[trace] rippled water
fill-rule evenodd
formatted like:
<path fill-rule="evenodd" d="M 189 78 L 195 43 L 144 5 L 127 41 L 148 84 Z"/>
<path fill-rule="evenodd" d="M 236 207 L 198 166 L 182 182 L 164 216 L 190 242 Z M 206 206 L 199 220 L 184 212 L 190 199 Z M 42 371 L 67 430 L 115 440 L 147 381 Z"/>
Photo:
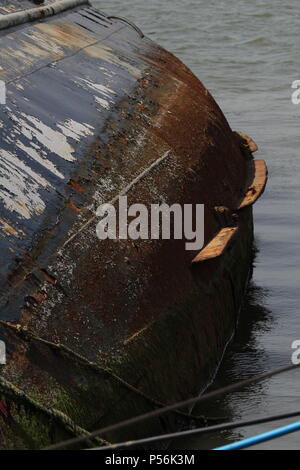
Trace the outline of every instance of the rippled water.
<path fill-rule="evenodd" d="M 269 167 L 270 177 L 267 190 L 264 196 L 255 206 L 255 228 L 257 249 L 256 266 L 236 337 L 226 354 L 214 387 L 222 385 L 290 363 L 292 340 L 300 338 L 300 317 L 298 309 L 300 294 L 300 246 L 299 229 L 300 171 L 299 140 L 300 107 L 291 103 L 291 83 L 300 77 L 299 62 L 300 40 L 300 6 L 298 0 L 279 1 L 249 0 L 224 1 L 220 0 L 171 0 L 162 2 L 158 0 L 102 0 L 94 2 L 102 11 L 128 17 L 139 25 L 146 34 L 182 59 L 198 76 L 210 90 L 226 115 L 233 129 L 239 129 L 251 135 L 259 144 L 260 150 L 255 157 L 266 159 Z M 244 389 L 206 406 L 203 411 L 210 415 L 223 416 L 230 420 L 296 410 L 299 402 L 299 374 L 292 372 Z M 273 424 L 241 429 L 233 433 L 227 432 L 205 438 L 196 438 L 176 443 L 177 448 L 203 449 L 230 442 L 269 429 Z M 300 435 L 296 433 L 284 438 L 266 443 L 255 447 L 267 449 L 299 449 Z"/>

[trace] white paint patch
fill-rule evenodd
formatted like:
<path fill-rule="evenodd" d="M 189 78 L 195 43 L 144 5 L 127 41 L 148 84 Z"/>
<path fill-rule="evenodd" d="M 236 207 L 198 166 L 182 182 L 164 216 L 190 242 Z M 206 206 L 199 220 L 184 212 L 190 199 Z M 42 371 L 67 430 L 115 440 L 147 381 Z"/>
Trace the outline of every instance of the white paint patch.
<path fill-rule="evenodd" d="M 26 146 L 21 142 L 19 140 L 16 142 L 16 146 L 18 147 L 22 150 L 35 161 L 45 167 L 50 171 L 61 179 L 64 179 L 64 175 L 60 172 L 57 169 L 54 164 L 47 159 L 48 158 L 43 158 L 39 153 L 39 152 L 30 146 Z"/>
<path fill-rule="evenodd" d="M 108 70 L 104 67 L 99 67 L 99 70 L 101 70 L 105 76 L 110 77 L 110 78 L 114 76 L 115 74 L 116 76 L 116 72 L 109 70 Z"/>
<path fill-rule="evenodd" d="M 142 75 L 141 70 L 122 59 L 109 47 L 100 43 L 98 43 L 94 46 L 89 47 L 84 50 L 85 54 L 86 53 L 90 56 L 102 59 L 107 62 L 121 67 L 122 68 L 127 70 L 130 74 L 136 78 L 141 78 Z"/>
<path fill-rule="evenodd" d="M 66 137 L 69 137 L 77 141 L 80 141 L 80 138 L 86 136 L 93 135 L 93 133 L 94 127 L 93 127 L 86 123 L 80 123 L 75 121 L 71 119 L 68 119 L 61 124 L 57 124 L 57 126 L 62 132 Z"/>
<path fill-rule="evenodd" d="M 39 142 L 51 152 L 68 161 L 74 161 L 75 157 L 73 156 L 74 148 L 67 142 L 67 138 L 59 132 L 54 130 L 40 121 L 35 117 L 23 114 L 24 117 L 36 127 L 32 132 Z"/>
<path fill-rule="evenodd" d="M 88 85 L 88 87 L 95 91 L 100 91 L 102 95 L 103 95 L 109 98 L 112 96 L 110 95 L 116 95 L 116 93 L 108 87 L 104 86 L 105 85 L 95 83 L 90 81 L 86 79 L 79 79 L 84 82 Z"/>
<path fill-rule="evenodd" d="M 0 197 L 3 201 L 5 206 L 8 210 L 17 212 L 22 217 L 29 220 L 33 214 L 41 214 L 45 208 L 45 204 L 39 194 L 40 187 L 48 187 L 48 182 L 35 172 L 16 156 L 10 152 L 0 149 L 1 164 L 0 185 Z"/>
<path fill-rule="evenodd" d="M 42 33 L 36 30 L 34 31 L 31 30 L 29 33 L 25 33 L 24 35 L 30 38 L 34 44 L 38 44 L 39 48 L 44 49 L 47 53 L 48 55 L 53 54 L 59 57 L 63 57 L 64 55 L 63 49 L 59 44 L 54 42 L 50 36 Z"/>
<path fill-rule="evenodd" d="M 94 128 L 88 124 L 74 121 L 70 119 L 58 124 L 58 130 L 54 130 L 33 116 L 23 113 L 16 115 L 8 108 L 10 118 L 14 125 L 9 135 L 2 137 L 4 142 L 13 143 L 15 147 L 26 154 L 32 160 L 59 178 L 64 179 L 64 175 L 48 157 L 49 153 L 54 153 L 63 159 L 71 162 L 75 160 L 73 147 L 69 144 L 67 139 L 71 138 L 78 142 L 83 137 L 93 134 Z M 0 171 L 0 198 L 7 209 L 18 213 L 21 218 L 29 219 L 35 214 L 41 214 L 45 209 L 45 204 L 40 195 L 41 188 L 52 188 L 51 184 L 36 171 L 31 168 L 31 163 L 27 164 L 16 154 L 0 149 L 1 166 Z M 2 121 L 0 121 L 0 127 L 2 127 Z"/>
<path fill-rule="evenodd" d="M 24 90 L 24 86 L 20 83 L 15 83 L 15 87 L 19 90 L 23 90 L 22 91 Z"/>
<path fill-rule="evenodd" d="M 79 82 L 83 82 L 85 86 L 95 92 L 99 95 L 99 94 L 102 96 L 99 96 L 95 95 L 94 98 L 97 103 L 102 107 L 106 109 L 110 109 L 110 103 L 114 104 L 113 96 L 117 94 L 111 89 L 101 84 L 95 83 L 86 79 L 78 78 Z"/>
<path fill-rule="evenodd" d="M 100 103 L 100 106 L 106 109 L 109 109 L 110 107 L 110 105 L 108 101 L 102 98 L 96 97 L 95 96 L 95 100 L 99 105 Z"/>
<path fill-rule="evenodd" d="M 75 157 L 73 156 L 74 148 L 69 144 L 65 135 L 58 131 L 56 131 L 43 123 L 33 116 L 27 115 L 25 113 L 21 113 L 21 118 L 10 113 L 10 117 L 15 123 L 19 125 L 18 134 L 24 135 L 27 139 L 32 141 L 35 138 L 46 150 L 51 152 L 68 161 L 74 161 Z M 55 168 L 53 164 L 50 165 L 49 159 L 43 159 L 44 164 L 51 172 Z"/>

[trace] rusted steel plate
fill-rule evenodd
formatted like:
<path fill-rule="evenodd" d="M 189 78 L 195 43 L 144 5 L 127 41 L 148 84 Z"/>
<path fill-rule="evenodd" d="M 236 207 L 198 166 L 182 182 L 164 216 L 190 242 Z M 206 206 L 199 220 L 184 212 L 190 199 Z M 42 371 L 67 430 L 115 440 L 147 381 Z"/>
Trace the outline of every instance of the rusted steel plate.
<path fill-rule="evenodd" d="M 229 245 L 238 231 L 238 227 L 226 227 L 219 231 L 217 235 L 206 245 L 192 261 L 192 263 L 196 263 L 204 261 L 221 256 Z"/>
<path fill-rule="evenodd" d="M 264 160 L 254 160 L 253 165 L 254 163 L 254 175 L 252 183 L 248 187 L 246 191 L 245 195 L 242 201 L 238 207 L 239 210 L 247 206 L 254 204 L 258 198 L 262 195 L 265 189 L 267 181 L 268 175 L 268 171 L 266 163 Z"/>
<path fill-rule="evenodd" d="M 5 80 L 7 87 L 7 104 L 0 107 L 0 302 L 1 334 L 8 346 L 7 364 L 1 370 L 3 378 L 36 399 L 44 406 L 61 410 L 84 429 L 92 429 L 97 424 L 136 414 L 144 409 L 146 403 L 129 394 L 124 405 L 122 390 L 110 380 L 86 371 L 89 361 L 113 369 L 133 384 L 164 401 L 172 401 L 196 392 L 210 380 L 209 373 L 214 370 L 231 333 L 248 274 L 252 236 L 251 207 L 239 212 L 237 237 L 240 243 L 234 243 L 230 257 L 219 257 L 216 263 L 199 263 L 197 269 L 191 269 L 191 262 L 197 253 L 185 251 L 185 240 L 99 240 L 96 236 L 95 212 L 99 204 L 116 199 L 127 190 L 128 204 L 142 203 L 149 209 L 152 203 L 205 204 L 205 245 L 224 227 L 214 207 L 236 208 L 242 198 L 248 175 L 248 168 L 237 141 L 221 111 L 205 87 L 178 59 L 118 20 L 110 20 L 91 6 L 67 11 L 60 15 L 0 32 L 0 80 Z M 86 366 L 76 367 L 79 354 Z M 26 429 L 30 433 L 30 412 Z"/>

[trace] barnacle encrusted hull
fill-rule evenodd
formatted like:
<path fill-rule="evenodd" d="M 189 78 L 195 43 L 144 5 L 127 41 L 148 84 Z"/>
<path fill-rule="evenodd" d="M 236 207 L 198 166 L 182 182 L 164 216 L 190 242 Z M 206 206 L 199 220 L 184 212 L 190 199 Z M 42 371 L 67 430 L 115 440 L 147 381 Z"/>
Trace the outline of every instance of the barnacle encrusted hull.
<path fill-rule="evenodd" d="M 6 365 L 0 365 L 0 448 L 39 448 L 143 412 L 199 393 L 210 381 L 234 329 L 251 265 L 252 221 L 252 203 L 264 189 L 266 170 L 263 162 L 253 162 L 243 140 L 234 135 L 222 113 L 206 88 L 179 60 L 123 22 L 110 19 L 84 2 L 55 15 L 0 30 L 0 78 L 6 85 L 6 103 L 0 106 L 0 290 L 0 339 L 6 343 Z M 185 250 L 185 240 L 98 240 L 95 229 L 97 221 L 94 215 L 99 204 L 115 200 L 125 189 L 129 204 L 205 204 L 205 249 L 200 253 Z M 110 441 L 140 436 L 162 426 L 174 425 L 175 413 L 163 419 L 104 437 Z"/>

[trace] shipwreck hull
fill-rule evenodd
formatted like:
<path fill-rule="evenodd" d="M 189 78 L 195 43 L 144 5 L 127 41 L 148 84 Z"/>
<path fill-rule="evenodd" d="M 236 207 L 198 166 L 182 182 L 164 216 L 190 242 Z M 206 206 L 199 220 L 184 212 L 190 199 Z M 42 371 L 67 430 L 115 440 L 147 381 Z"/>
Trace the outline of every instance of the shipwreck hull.
<path fill-rule="evenodd" d="M 254 162 L 244 140 L 233 133 L 221 111 L 205 87 L 178 59 L 142 35 L 138 30 L 116 19 L 110 19 L 84 2 L 46 2 L 40 14 L 35 10 L 24 24 L 7 14 L 0 18 L 0 79 L 6 83 L 6 105 L 0 105 L 0 290 L 0 339 L 6 343 L 6 364 L 0 367 L 0 448 L 40 448 L 160 406 L 195 395 L 203 390 L 211 380 L 234 330 L 251 266 L 252 227 L 252 204 L 263 191 L 266 181 L 266 167 L 262 161 Z M 184 240 L 100 240 L 96 237 L 96 210 L 99 204 L 117 200 L 118 195 L 126 193 L 129 203 L 205 204 L 205 246 L 201 253 L 186 251 Z M 176 413 L 147 425 L 101 437 L 111 441 L 139 436 L 174 424 Z M 67 6 L 53 15 L 57 3 Z"/>

